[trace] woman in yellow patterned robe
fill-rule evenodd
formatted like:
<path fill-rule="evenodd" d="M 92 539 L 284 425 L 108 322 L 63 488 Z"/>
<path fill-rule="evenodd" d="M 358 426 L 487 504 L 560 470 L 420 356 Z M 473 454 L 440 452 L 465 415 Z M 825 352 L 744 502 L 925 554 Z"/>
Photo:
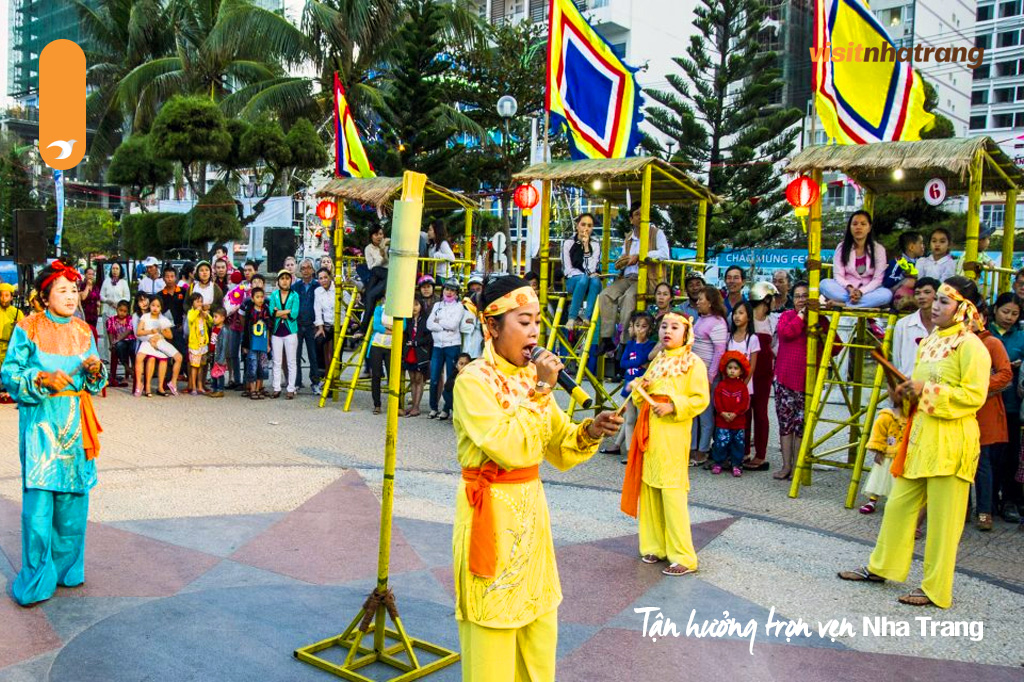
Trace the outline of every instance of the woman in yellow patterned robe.
<path fill-rule="evenodd" d="M 458 377 L 454 390 L 454 422 L 462 479 L 459 484 L 453 538 L 453 561 L 463 678 L 468 682 L 554 681 L 557 637 L 557 610 L 562 598 L 556 565 L 548 509 L 538 470 L 543 459 L 563 471 L 591 458 L 603 437 L 616 433 L 623 420 L 609 411 L 575 425 L 550 395 L 562 363 L 547 351 L 533 363 L 529 357 L 539 334 L 540 307 L 535 293 L 524 280 L 509 276 L 492 279 L 469 305 L 480 311 L 487 339 L 482 357 L 469 364 Z"/>

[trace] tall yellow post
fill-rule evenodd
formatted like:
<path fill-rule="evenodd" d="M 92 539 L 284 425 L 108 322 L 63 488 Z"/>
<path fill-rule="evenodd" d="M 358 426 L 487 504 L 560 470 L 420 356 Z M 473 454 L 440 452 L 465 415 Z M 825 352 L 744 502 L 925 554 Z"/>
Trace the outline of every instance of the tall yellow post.
<path fill-rule="evenodd" d="M 1014 188 L 1007 191 L 1005 202 L 1004 231 L 1002 249 L 1001 268 L 1012 268 L 1015 233 L 1015 221 L 1018 190 Z M 1013 284 L 1013 276 L 1009 273 L 1001 273 L 999 292 L 1010 291 Z"/>
<path fill-rule="evenodd" d="M 646 263 L 647 256 L 650 246 L 651 181 L 653 164 L 648 164 L 643 171 L 641 206 L 641 218 L 639 232 L 639 265 L 636 302 L 637 310 L 644 310 L 647 304 L 646 300 L 647 288 L 647 271 L 648 267 Z"/>
<path fill-rule="evenodd" d="M 874 214 L 875 193 L 869 189 L 865 189 L 864 194 L 862 209 L 870 214 L 873 220 Z"/>
<path fill-rule="evenodd" d="M 805 388 L 805 416 L 812 403 L 812 397 L 817 376 L 820 294 L 822 206 L 820 196 L 810 207 L 808 231 L 808 257 L 807 261 L 808 281 L 808 295 L 806 332 L 807 336 L 807 350 Z M 796 471 L 794 477 L 803 475 L 802 485 L 811 485 L 811 467 L 806 467 L 802 472 Z M 820 186 L 822 182 L 822 172 L 814 169 L 811 173 L 812 180 Z M 810 438 L 805 438 L 805 442 L 813 443 L 813 433 Z"/>
<path fill-rule="evenodd" d="M 335 354 L 339 361 L 338 367 L 340 367 L 340 360 L 343 356 L 343 347 L 346 330 L 342 328 L 343 287 L 344 283 L 343 270 L 343 254 L 345 206 L 343 201 L 338 200 L 333 232 L 334 264 L 335 297 L 334 318 L 334 334 Z M 340 397 L 340 370 L 337 376 L 327 377 L 333 402 L 337 402 Z M 338 347 L 342 352 L 337 352 Z"/>
<path fill-rule="evenodd" d="M 965 240 L 965 248 L 964 261 L 965 265 L 978 266 L 978 237 L 980 225 L 980 202 L 982 189 L 984 154 L 984 150 L 978 150 L 971 164 L 968 203 L 968 209 Z M 972 279 L 978 279 L 978 272 L 972 267 L 965 267 L 964 274 Z"/>
<path fill-rule="evenodd" d="M 609 259 L 609 254 L 611 247 L 611 223 L 612 219 L 611 210 L 611 202 L 605 199 L 603 207 L 602 242 L 601 265 L 601 273 L 608 273 Z"/>
<path fill-rule="evenodd" d="M 551 181 L 543 181 L 542 185 L 541 200 L 540 243 L 539 258 L 540 264 L 539 281 L 541 310 L 545 310 L 548 300 L 549 278 L 548 268 L 549 260 L 549 237 L 551 209 Z"/>
<path fill-rule="evenodd" d="M 396 203 L 388 282 L 390 293 L 385 304 L 385 313 L 394 317 L 389 368 L 387 420 L 380 517 L 380 533 L 378 551 L 377 585 L 356 616 L 342 634 L 295 650 L 296 658 L 348 680 L 370 680 L 354 671 L 379 662 L 399 670 L 401 674 L 392 680 L 408 681 L 421 678 L 438 669 L 456 662 L 459 654 L 408 635 L 399 616 L 393 593 L 388 587 L 396 463 L 398 411 L 401 394 L 401 376 L 404 318 L 411 314 L 418 250 L 419 226 L 422 218 L 425 175 L 406 171 L 404 175 L 402 201 Z M 348 653 L 341 664 L 315 654 L 335 646 L 346 648 Z M 420 663 L 414 649 L 428 652 L 435 659 L 425 664 Z M 372 632 L 372 648 L 362 645 L 363 639 Z M 386 628 L 385 616 L 389 616 L 395 628 Z M 397 642 L 389 645 L 388 638 Z"/>
<path fill-rule="evenodd" d="M 467 278 L 474 268 L 475 262 L 473 255 L 472 246 L 473 222 L 473 210 L 467 207 L 465 217 L 464 258 L 472 262 L 469 267 L 469 271 L 464 273 Z M 511 272 L 512 265 L 510 262 L 509 267 Z"/>
<path fill-rule="evenodd" d="M 709 201 L 703 198 L 698 205 L 697 229 L 696 254 L 696 260 L 706 266 L 707 227 L 708 219 Z"/>

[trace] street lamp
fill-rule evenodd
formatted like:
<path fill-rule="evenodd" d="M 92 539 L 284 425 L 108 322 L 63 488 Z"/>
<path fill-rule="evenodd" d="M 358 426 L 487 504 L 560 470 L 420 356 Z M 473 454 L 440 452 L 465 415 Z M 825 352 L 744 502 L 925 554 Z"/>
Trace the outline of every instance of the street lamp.
<path fill-rule="evenodd" d="M 505 164 L 506 175 L 504 184 L 507 188 L 511 182 L 511 176 L 512 170 L 510 166 L 509 151 L 509 127 L 511 118 L 515 115 L 518 109 L 517 99 L 510 95 L 504 95 L 498 99 L 496 106 L 497 113 L 503 120 L 503 153 Z M 505 253 L 506 267 L 511 267 L 510 248 L 511 250 L 510 208 L 508 199 L 503 197 L 502 206 L 505 234 Z"/>

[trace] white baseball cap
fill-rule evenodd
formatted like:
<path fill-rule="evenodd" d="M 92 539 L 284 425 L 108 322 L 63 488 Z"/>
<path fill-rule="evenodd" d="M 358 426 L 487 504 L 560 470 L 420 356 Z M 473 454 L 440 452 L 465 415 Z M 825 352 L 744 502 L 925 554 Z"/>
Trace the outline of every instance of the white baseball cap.
<path fill-rule="evenodd" d="M 160 261 L 154 257 L 150 256 L 145 259 L 142 264 L 145 267 L 155 266 L 159 266 Z"/>

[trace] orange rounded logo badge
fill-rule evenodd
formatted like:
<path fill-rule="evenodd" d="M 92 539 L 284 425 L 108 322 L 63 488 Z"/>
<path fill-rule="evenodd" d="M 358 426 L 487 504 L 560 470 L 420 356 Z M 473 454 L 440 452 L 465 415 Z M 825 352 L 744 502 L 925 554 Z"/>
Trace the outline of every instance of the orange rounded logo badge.
<path fill-rule="evenodd" d="M 61 39 L 50 42 L 42 51 L 39 61 L 39 153 L 44 162 L 53 169 L 66 170 L 73 168 L 83 159 L 86 151 L 86 60 L 82 49 L 73 41 Z"/>

